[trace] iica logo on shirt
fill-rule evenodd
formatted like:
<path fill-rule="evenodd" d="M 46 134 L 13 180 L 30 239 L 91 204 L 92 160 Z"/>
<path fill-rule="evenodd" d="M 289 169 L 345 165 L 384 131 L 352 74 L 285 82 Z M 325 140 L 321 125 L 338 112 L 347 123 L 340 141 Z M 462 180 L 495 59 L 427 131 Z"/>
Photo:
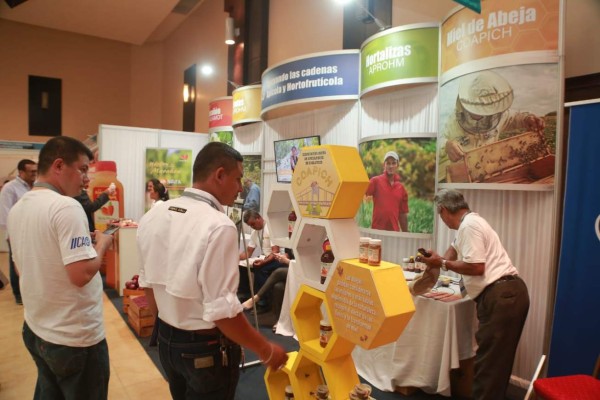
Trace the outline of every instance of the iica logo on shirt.
<path fill-rule="evenodd" d="M 71 249 L 79 248 L 80 247 L 85 246 L 89 246 L 91 245 L 91 241 L 90 237 L 86 236 L 81 236 L 83 237 L 75 237 L 71 239 L 70 248 Z"/>
<path fill-rule="evenodd" d="M 595 227 L 596 233 L 599 240 L 600 240 L 600 215 L 599 215 L 596 220 Z"/>

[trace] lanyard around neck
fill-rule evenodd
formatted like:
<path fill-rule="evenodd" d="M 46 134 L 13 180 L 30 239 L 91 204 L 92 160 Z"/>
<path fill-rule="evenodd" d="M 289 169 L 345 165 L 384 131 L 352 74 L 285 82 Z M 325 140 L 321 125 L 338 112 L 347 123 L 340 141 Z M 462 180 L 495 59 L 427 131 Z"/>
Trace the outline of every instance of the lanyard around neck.
<path fill-rule="evenodd" d="M 189 197 L 195 200 L 203 202 L 209 204 L 211 207 L 220 212 L 221 211 L 215 203 L 210 199 L 199 194 L 187 191 L 184 191 L 181 196 L 184 197 Z"/>
<path fill-rule="evenodd" d="M 49 189 L 57 193 L 62 195 L 58 188 L 57 188 L 51 184 L 46 182 L 35 182 L 33 185 L 33 187 L 41 187 Z"/>

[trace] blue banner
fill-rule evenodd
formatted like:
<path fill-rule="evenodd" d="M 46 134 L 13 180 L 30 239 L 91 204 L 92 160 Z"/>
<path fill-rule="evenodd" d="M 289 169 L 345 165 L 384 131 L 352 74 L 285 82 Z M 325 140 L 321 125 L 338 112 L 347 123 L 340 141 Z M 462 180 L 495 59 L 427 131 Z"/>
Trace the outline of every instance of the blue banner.
<path fill-rule="evenodd" d="M 598 153 L 600 146 L 600 103 L 575 106 L 571 108 L 562 237 L 554 317 L 549 358 L 548 376 L 557 376 L 577 374 L 591 374 L 597 357 L 600 353 L 600 201 L 600 186 L 598 176 Z"/>
<path fill-rule="evenodd" d="M 273 67 L 265 71 L 262 76 L 262 114 L 272 109 L 280 106 L 303 102 L 330 100 L 358 99 L 359 89 L 359 50 L 348 50 L 314 54 Z"/>

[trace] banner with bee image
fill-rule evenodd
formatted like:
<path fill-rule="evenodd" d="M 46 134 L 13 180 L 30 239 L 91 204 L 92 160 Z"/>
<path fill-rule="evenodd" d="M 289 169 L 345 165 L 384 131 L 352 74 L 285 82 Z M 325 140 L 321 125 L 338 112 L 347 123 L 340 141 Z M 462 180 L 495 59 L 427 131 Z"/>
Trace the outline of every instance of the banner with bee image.
<path fill-rule="evenodd" d="M 559 54 L 562 33 L 559 28 L 561 9 L 559 0 L 521 1 L 483 1 L 480 15 L 466 8 L 454 10 L 441 25 L 441 68 L 439 98 L 439 117 L 437 182 L 439 187 L 532 190 L 553 190 L 556 161 L 557 112 L 560 108 L 562 85 Z"/>

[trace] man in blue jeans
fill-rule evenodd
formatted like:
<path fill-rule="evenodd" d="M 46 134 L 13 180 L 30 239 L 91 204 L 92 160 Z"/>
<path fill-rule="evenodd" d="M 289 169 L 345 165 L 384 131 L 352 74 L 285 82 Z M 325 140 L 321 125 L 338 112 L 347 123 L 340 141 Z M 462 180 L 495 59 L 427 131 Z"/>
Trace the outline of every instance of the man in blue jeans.
<path fill-rule="evenodd" d="M 243 157 L 236 150 L 221 142 L 210 142 L 198 153 L 193 166 L 193 187 L 185 189 L 180 197 L 156 205 L 144 215 L 139 224 L 137 242 L 141 258 L 139 284 L 144 288 L 149 307 L 158 318 L 158 343 L 160 360 L 168 379 L 170 391 L 174 400 L 200 399 L 205 400 L 234 400 L 238 379 L 242 345 L 257 353 L 264 365 L 275 369 L 279 368 L 287 361 L 287 355 L 281 346 L 269 342 L 252 327 L 244 315 L 237 294 L 239 278 L 238 267 L 238 237 L 235 225 L 224 212 L 224 205 L 231 206 L 242 189 Z"/>
<path fill-rule="evenodd" d="M 20 273 L 24 310 L 23 340 L 39 371 L 33 399 L 106 399 L 110 372 L 108 352 L 103 322 L 102 283 L 99 271 L 103 255 L 112 242 L 112 237 L 95 231 L 95 245 L 90 234 L 87 218 L 80 203 L 73 199 L 89 181 L 87 173 L 93 155 L 84 144 L 73 138 L 61 136 L 49 140 L 39 152 L 39 176 L 32 190 L 26 193 L 9 211 L 7 227 L 16 267 Z"/>

